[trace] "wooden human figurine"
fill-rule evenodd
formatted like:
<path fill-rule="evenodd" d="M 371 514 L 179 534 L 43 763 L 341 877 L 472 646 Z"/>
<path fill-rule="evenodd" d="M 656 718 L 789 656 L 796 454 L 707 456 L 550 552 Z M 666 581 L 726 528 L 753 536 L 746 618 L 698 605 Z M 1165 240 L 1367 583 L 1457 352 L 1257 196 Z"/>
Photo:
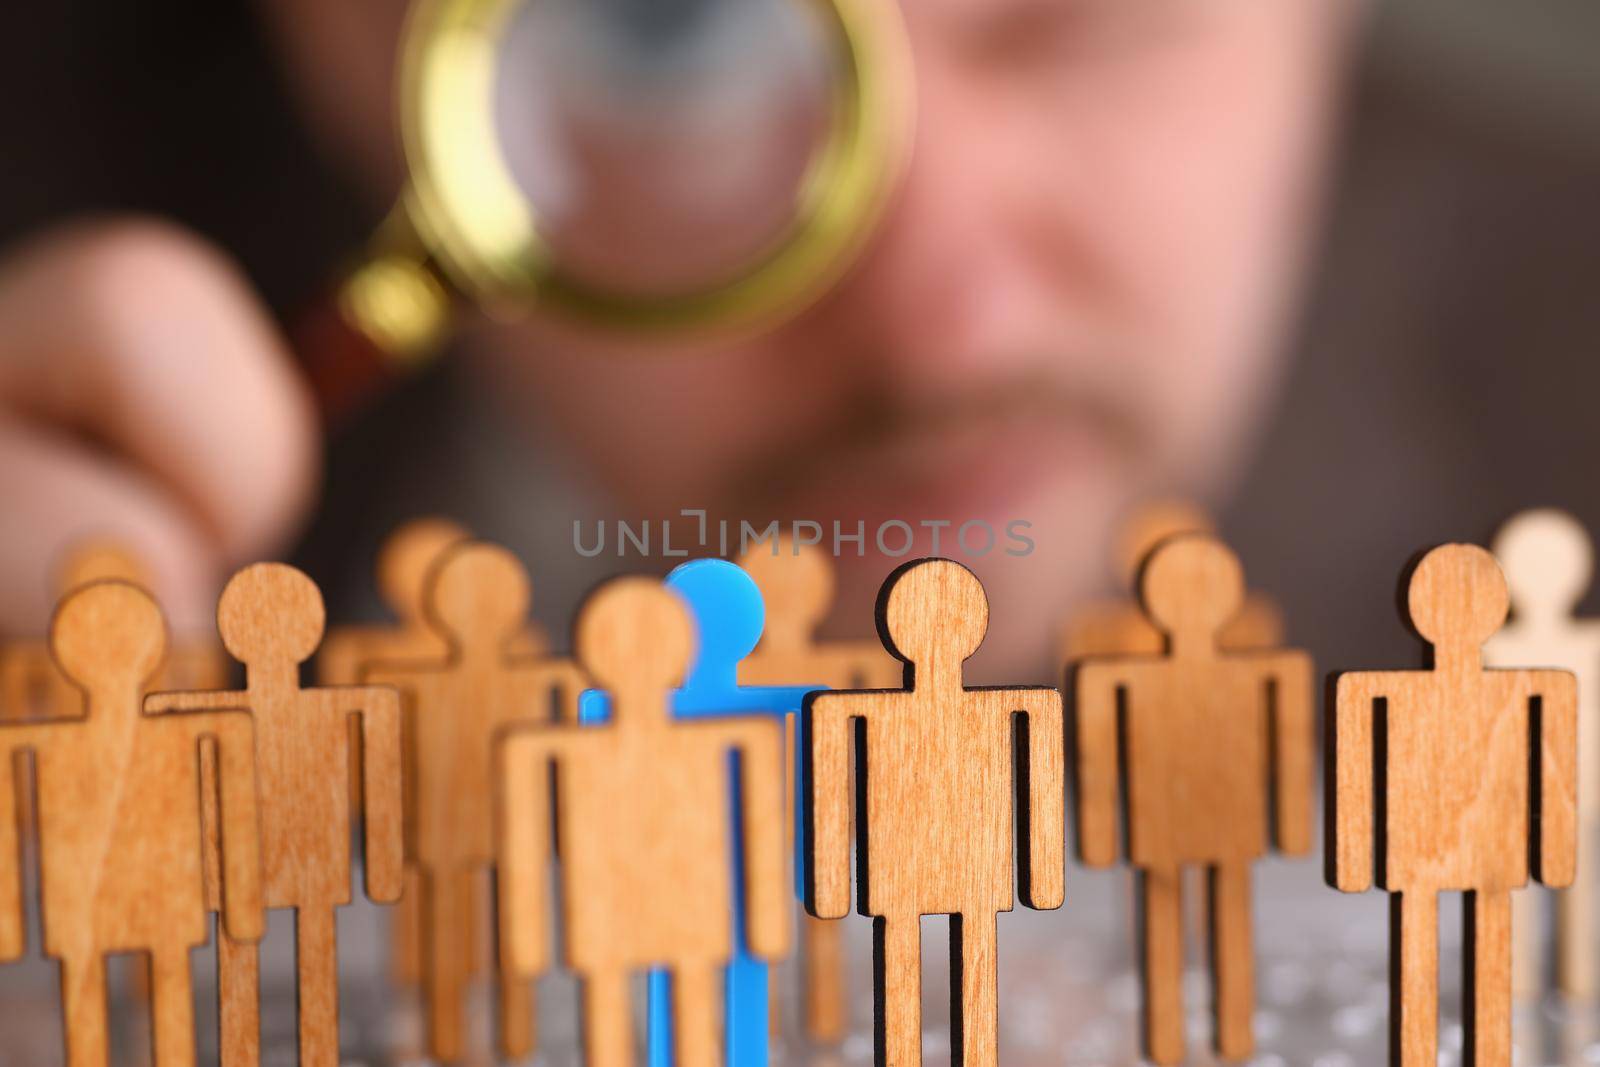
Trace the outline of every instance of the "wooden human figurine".
<path fill-rule="evenodd" d="M 1124 523 L 1116 543 L 1115 566 L 1120 586 L 1128 591 L 1128 597 L 1090 602 L 1075 612 L 1062 633 L 1062 664 L 1067 665 L 1089 657 L 1130 654 L 1160 655 L 1165 646 L 1165 636 L 1140 608 L 1136 598 L 1139 570 L 1152 551 L 1167 538 L 1186 533 L 1214 534 L 1214 522 L 1197 505 L 1180 499 L 1147 501 Z M 1284 640 L 1282 616 L 1276 604 L 1263 593 L 1250 592 L 1238 613 L 1226 624 L 1218 638 L 1218 646 L 1230 652 L 1277 648 Z"/>
<path fill-rule="evenodd" d="M 1331 713 L 1329 881 L 1343 892 L 1361 892 L 1373 885 L 1375 852 L 1378 885 L 1394 895 L 1391 911 L 1392 1041 L 1399 1067 L 1433 1067 L 1437 1060 L 1438 939 L 1437 898 L 1442 891 L 1465 892 L 1466 1061 L 1484 1067 L 1505 1067 L 1511 1063 L 1511 891 L 1525 885 L 1530 874 L 1549 887 L 1570 885 L 1576 866 L 1576 683 L 1570 672 L 1551 670 L 1484 670 L 1480 648 L 1504 623 L 1509 602 L 1505 580 L 1492 555 L 1477 546 L 1454 544 L 1433 549 L 1410 574 L 1406 600 L 1410 626 L 1433 649 L 1430 669 L 1338 674 Z"/>
<path fill-rule="evenodd" d="M 454 546 L 472 537 L 462 525 L 443 517 L 421 517 L 400 525 L 382 544 L 375 567 L 378 596 L 394 615 L 393 623 L 347 625 L 330 630 L 315 658 L 319 684 L 328 686 L 360 684 L 367 663 L 436 660 L 450 653 L 445 637 L 426 619 L 423 601 L 429 570 Z M 413 987 L 422 981 L 420 938 L 422 922 L 420 908 L 421 888 L 416 883 L 416 868 L 407 866 L 405 891 L 393 912 L 389 950 L 394 980 Z M 546 654 L 547 642 L 538 627 L 530 622 L 510 650 L 514 654 L 537 656 Z M 352 806 L 360 808 L 358 791 L 352 795 Z"/>
<path fill-rule="evenodd" d="M 841 918 L 849 907 L 851 737 L 864 735 L 866 745 L 855 752 L 860 880 L 858 911 L 874 917 L 878 1067 L 918 1067 L 922 1055 L 920 917 L 949 914 L 952 968 L 952 1062 L 967 1067 L 996 1067 L 998 1055 L 996 913 L 1013 909 L 1015 885 L 1030 908 L 1058 908 L 1064 896 L 1063 725 L 1060 693 L 1050 688 L 969 688 L 963 685 L 963 662 L 979 649 L 990 615 L 984 589 L 971 571 L 948 559 L 928 559 L 905 565 L 890 576 L 879 599 L 879 628 L 887 648 L 906 664 L 905 689 L 818 693 L 808 696 L 801 730 L 805 821 L 804 890 L 807 909 L 820 918 Z M 1012 870 L 1013 824 L 1018 827 L 1016 878 Z M 1014 738 L 1019 741 L 1015 781 L 1012 767 Z"/>
<path fill-rule="evenodd" d="M 67 1067 L 105 1067 L 109 1063 L 105 955 L 145 951 L 150 961 L 155 1067 L 190 1067 L 196 1059 L 189 952 L 207 939 L 208 927 L 202 860 L 202 749 L 214 751 L 221 848 L 221 924 L 237 940 L 259 939 L 263 924 L 252 725 L 248 716 L 235 710 L 152 716 L 141 712 L 141 693 L 162 662 L 166 641 L 164 620 L 153 599 L 130 583 L 100 582 L 82 587 L 61 603 L 52 626 L 50 645 L 62 672 L 81 689 L 80 714 L 73 718 L 0 725 L 0 959 L 15 959 L 25 948 L 17 822 L 10 776 L 17 752 L 28 751 L 35 757 L 44 953 L 60 961 Z"/>
<path fill-rule="evenodd" d="M 381 548 L 375 568 L 377 590 L 382 601 L 395 617 L 392 623 L 349 625 L 331 629 L 317 654 L 316 667 L 320 685 L 349 685 L 359 683 L 363 667 L 371 662 L 434 658 L 448 654 L 447 642 L 425 616 L 423 598 L 430 569 L 453 547 L 472 538 L 470 532 L 454 521 L 440 517 L 424 517 L 405 522 L 387 538 Z M 536 624 L 527 622 L 513 649 L 527 655 L 543 655 L 548 643 Z"/>
<path fill-rule="evenodd" d="M 0 653 L 0 717 L 14 720 L 60 716 L 77 707 L 82 695 L 62 676 L 51 657 L 47 640 L 13 642 Z M 78 544 L 66 554 L 55 580 L 59 597 L 64 597 L 80 587 L 100 580 L 123 580 L 147 590 L 151 588 L 146 568 L 127 547 L 115 541 L 93 540 Z M 193 636 L 171 643 L 160 670 L 150 685 L 159 688 L 215 688 L 228 684 L 228 663 L 216 641 Z"/>
<path fill-rule="evenodd" d="M 566 964 L 583 980 L 583 1044 L 588 1067 L 626 1067 L 635 1061 L 628 979 L 649 968 L 669 970 L 675 1061 L 680 1067 L 719 1067 L 717 985 L 734 952 L 735 897 L 743 899 L 743 940 L 757 958 L 775 960 L 788 950 L 789 886 L 783 852 L 781 728 L 768 716 L 683 719 L 671 713 L 671 690 L 682 683 L 695 646 L 686 606 L 670 590 L 647 578 L 624 578 L 609 583 L 591 597 L 579 614 L 574 643 L 579 660 L 611 698 L 606 724 L 515 730 L 502 745 L 502 946 L 517 974 L 533 977 L 549 967 L 550 769 L 555 768 L 561 859 L 561 938 Z M 738 754 L 741 839 L 732 838 L 730 752 Z M 738 886 L 727 857 L 742 854 L 742 884 Z"/>
<path fill-rule="evenodd" d="M 1503 527 L 1492 546 L 1508 582 L 1512 611 L 1511 620 L 1483 646 L 1484 663 L 1491 667 L 1538 664 L 1571 670 L 1578 682 L 1578 861 L 1572 889 L 1555 895 L 1555 963 L 1558 989 L 1569 997 L 1591 998 L 1600 992 L 1600 969 L 1594 913 L 1600 888 L 1600 858 L 1593 849 L 1600 826 L 1600 619 L 1575 618 L 1573 610 L 1588 591 L 1593 571 L 1593 548 L 1588 532 L 1569 514 L 1550 508 L 1520 513 Z M 1514 907 L 1514 989 L 1519 996 L 1534 996 L 1542 991 L 1545 955 L 1542 918 L 1548 894 L 1520 893 Z"/>
<path fill-rule="evenodd" d="M 371 899 L 390 903 L 400 896 L 402 862 L 400 697 L 393 689 L 348 687 L 300 688 L 299 667 L 313 655 L 324 633 L 325 607 L 316 585 L 298 569 L 265 562 L 239 571 L 226 586 L 218 606 L 218 628 L 226 649 L 245 666 L 245 690 L 159 693 L 145 698 L 147 712 L 243 709 L 254 718 L 263 902 L 266 908 L 292 908 L 295 912 L 299 1042 L 301 1067 L 337 1067 L 339 1061 L 337 958 L 334 911 L 350 901 L 350 778 L 360 782 L 364 796 L 365 882 Z M 254 1067 L 259 1061 L 259 964 L 256 944 L 230 937 L 224 930 L 218 944 L 222 1067 Z M 351 720 L 357 721 L 359 746 L 350 751 Z"/>
<path fill-rule="evenodd" d="M 1091 659 L 1078 666 L 1073 685 L 1077 715 L 1079 848 L 1086 865 L 1105 868 L 1116 861 L 1119 768 L 1126 768 L 1129 861 L 1139 876 L 1146 1056 L 1157 1064 L 1178 1064 L 1185 1056 L 1181 884 L 1183 867 L 1200 866 L 1208 873 L 1217 1051 L 1226 1060 L 1244 1059 L 1253 1053 L 1254 975 L 1251 905 L 1251 866 L 1266 851 L 1269 822 L 1275 825 L 1278 848 L 1290 855 L 1310 852 L 1315 741 L 1312 666 L 1308 655 L 1294 650 L 1227 652 L 1219 648 L 1220 634 L 1242 606 L 1245 584 L 1237 558 L 1214 537 L 1189 534 L 1169 539 L 1154 551 L 1142 569 L 1140 593 L 1149 620 L 1166 638 L 1162 653 Z"/>
<path fill-rule="evenodd" d="M 768 716 L 788 726 L 815 685 L 755 686 L 738 684 L 738 667 L 757 645 L 763 631 L 765 611 L 761 592 L 750 575 L 735 563 L 705 557 L 675 567 L 663 584 L 687 606 L 695 632 L 695 652 L 682 684 L 671 692 L 670 709 L 676 718 Z M 724 1023 L 726 1061 L 739 1067 L 768 1067 L 772 1026 L 769 966 L 740 936 L 734 937 L 732 956 L 725 970 Z M 648 1062 L 651 1067 L 673 1067 L 670 974 L 662 968 L 650 972 L 648 984 Z M 607 721 L 611 697 L 602 690 L 589 690 L 580 701 L 580 720 L 586 723 Z M 737 819 L 742 797 L 736 781 L 727 812 L 730 824 Z M 736 895 L 733 920 L 736 931 L 744 928 L 743 903 Z M 742 868 L 743 859 L 737 837 L 730 857 L 735 871 Z M 792 855 L 792 833 L 786 840 Z"/>
<path fill-rule="evenodd" d="M 778 685 L 819 684 L 836 689 L 888 689 L 900 686 L 905 666 L 888 655 L 877 640 L 820 642 L 815 634 L 834 603 L 834 571 L 830 559 L 819 546 L 800 543 L 784 534 L 768 547 L 757 545 L 742 554 L 738 562 L 759 587 L 766 606 L 766 627 L 754 652 L 740 663 L 738 679 L 745 685 Z M 803 1015 L 806 1032 L 813 1040 L 836 1041 L 844 1037 L 848 1021 L 843 930 L 841 923 L 805 916 L 801 924 L 801 963 L 803 979 Z M 793 804 L 795 761 L 786 759 L 786 795 Z M 786 722 L 788 751 L 794 751 L 794 719 Z M 792 828 L 795 822 L 791 813 L 785 824 Z M 774 1006 L 774 1025 L 779 1016 Z"/>
<path fill-rule="evenodd" d="M 455 544 L 431 570 L 424 597 L 426 616 L 449 651 L 431 659 L 368 664 L 361 673 L 368 684 L 397 686 L 403 693 L 409 727 L 406 738 L 408 767 L 406 859 L 415 872 L 422 921 L 421 954 L 429 1051 L 436 1060 L 455 1061 L 463 1055 L 462 1005 L 466 983 L 474 971 L 473 932 L 481 927 L 474 887 L 494 866 L 492 756 L 498 733 L 515 724 L 547 725 L 560 717 L 576 722 L 578 696 L 587 685 L 586 677 L 569 661 L 516 655 L 510 650 L 522 639 L 531 596 L 529 579 L 520 562 L 504 548 L 472 541 Z M 502 971 L 499 984 L 500 1044 L 507 1059 L 519 1059 L 533 1050 L 533 989 Z"/>

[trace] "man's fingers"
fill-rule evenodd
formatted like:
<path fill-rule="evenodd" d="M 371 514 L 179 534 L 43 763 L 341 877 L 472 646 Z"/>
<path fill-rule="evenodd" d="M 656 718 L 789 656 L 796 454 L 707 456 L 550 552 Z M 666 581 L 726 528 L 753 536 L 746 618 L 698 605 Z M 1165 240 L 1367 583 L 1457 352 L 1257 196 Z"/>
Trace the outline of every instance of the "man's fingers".
<path fill-rule="evenodd" d="M 239 561 L 275 549 L 300 521 L 316 482 L 317 430 L 311 403 L 270 320 L 231 265 L 196 239 L 158 223 L 124 221 L 73 226 L 24 245 L 0 267 L 0 406 L 22 418 L 70 427 L 161 484 L 226 560 Z M 3 506 L 13 510 L 27 503 L 13 496 Z"/>
<path fill-rule="evenodd" d="M 215 592 L 224 565 L 213 540 L 196 525 L 187 510 L 150 478 L 71 441 L 0 417 L 0 508 L 0 635 L 42 635 L 59 593 L 64 555 L 80 543 L 108 539 L 127 546 L 147 571 L 175 632 L 206 633 L 212 626 Z"/>

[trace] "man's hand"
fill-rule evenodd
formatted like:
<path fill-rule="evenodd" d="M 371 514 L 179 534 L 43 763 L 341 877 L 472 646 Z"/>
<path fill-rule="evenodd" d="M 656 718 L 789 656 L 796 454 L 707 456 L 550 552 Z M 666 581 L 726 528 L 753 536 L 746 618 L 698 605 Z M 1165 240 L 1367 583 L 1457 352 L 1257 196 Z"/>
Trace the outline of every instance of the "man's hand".
<path fill-rule="evenodd" d="M 235 268 L 196 238 L 157 222 L 116 220 L 74 224 L 0 254 L 0 634 L 43 633 L 56 595 L 55 572 L 65 551 L 86 537 L 123 541 L 149 569 L 154 592 L 178 630 L 209 627 L 221 578 L 235 565 L 276 549 L 293 533 L 313 498 L 320 448 L 314 410 L 274 326 Z"/>

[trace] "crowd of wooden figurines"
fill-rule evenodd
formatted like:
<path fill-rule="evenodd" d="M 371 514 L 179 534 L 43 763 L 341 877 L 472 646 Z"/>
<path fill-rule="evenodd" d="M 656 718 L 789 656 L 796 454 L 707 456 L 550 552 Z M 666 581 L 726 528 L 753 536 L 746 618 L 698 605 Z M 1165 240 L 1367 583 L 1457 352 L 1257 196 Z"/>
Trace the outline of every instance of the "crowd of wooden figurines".
<path fill-rule="evenodd" d="M 815 633 L 833 598 L 831 563 L 819 550 L 785 540 L 756 545 L 737 563 L 697 559 L 660 580 L 626 576 L 603 585 L 580 609 L 567 659 L 529 622 L 530 580 L 516 557 L 444 520 L 418 520 L 395 533 L 379 558 L 378 583 L 395 621 L 327 633 L 319 589 L 293 567 L 259 563 L 236 574 L 219 600 L 216 638 L 174 640 L 127 553 L 102 545 L 72 557 L 47 642 L 8 645 L 0 666 L 0 959 L 25 951 L 22 843 L 38 848 L 43 953 L 59 962 L 67 1064 L 107 1064 L 106 954 L 145 953 L 155 1067 L 184 1067 L 196 1057 L 189 957 L 216 915 L 221 1064 L 251 1067 L 259 1061 L 258 950 L 265 908 L 294 909 L 300 1064 L 333 1067 L 340 1061 L 334 910 L 350 901 L 352 818 L 361 823 L 366 893 L 393 909 L 392 964 L 398 979 L 421 989 L 429 1055 L 446 1063 L 463 1055 L 465 987 L 485 970 L 497 985 L 498 1047 L 512 1060 L 536 1048 L 532 980 L 551 969 L 554 943 L 582 986 L 581 1048 L 590 1067 L 622 1067 L 636 1057 L 629 979 L 648 970 L 648 1058 L 653 1067 L 765 1067 L 772 1007 L 767 964 L 787 954 L 795 895 L 802 899 L 803 1028 L 814 1041 L 838 1040 L 846 1028 L 843 944 L 855 847 L 858 912 L 873 919 L 878 1064 L 921 1063 L 920 917 L 951 916 L 953 1063 L 998 1064 L 996 913 L 1063 904 L 1067 799 L 1074 798 L 1079 857 L 1092 867 L 1124 860 L 1137 872 L 1146 1055 L 1163 1065 L 1184 1059 L 1181 871 L 1208 872 L 1217 1051 L 1229 1060 L 1253 1053 L 1252 866 L 1272 842 L 1286 855 L 1310 852 L 1318 750 L 1312 662 L 1282 645 L 1282 620 L 1193 507 L 1153 504 L 1127 526 L 1121 568 L 1135 597 L 1086 607 L 1063 633 L 1066 691 L 965 686 L 962 666 L 984 639 L 990 606 L 975 575 L 951 560 L 921 559 L 891 573 L 877 602 L 881 642 L 823 643 Z M 1392 894 L 1393 1049 L 1399 1067 L 1433 1067 L 1437 1049 L 1437 898 L 1444 890 L 1466 893 L 1467 1040 L 1479 1067 L 1510 1064 L 1512 986 L 1538 982 L 1538 917 L 1511 900 L 1530 878 L 1561 888 L 1559 983 L 1569 993 L 1595 993 L 1594 861 L 1575 847 L 1599 814 L 1599 752 L 1592 670 L 1600 659 L 1600 623 L 1572 617 L 1591 567 L 1588 535 L 1564 513 L 1539 510 L 1513 520 L 1493 548 L 1450 544 L 1420 555 L 1403 583 L 1408 622 L 1433 650 L 1425 670 L 1336 674 L 1326 702 L 1327 880 L 1348 893 L 1378 885 Z M 484 921 L 497 924 L 493 959 L 475 949 Z M 244 688 L 228 690 L 225 652 L 243 667 Z M 315 661 L 317 686 L 302 688 L 301 665 Z"/>

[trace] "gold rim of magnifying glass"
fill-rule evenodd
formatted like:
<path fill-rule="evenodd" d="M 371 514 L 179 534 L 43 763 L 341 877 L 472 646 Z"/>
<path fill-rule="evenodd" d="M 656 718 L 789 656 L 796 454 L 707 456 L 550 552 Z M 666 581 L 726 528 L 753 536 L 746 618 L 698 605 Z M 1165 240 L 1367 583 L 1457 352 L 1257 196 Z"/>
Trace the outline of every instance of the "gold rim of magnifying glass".
<path fill-rule="evenodd" d="M 607 290 L 565 274 L 539 232 L 537 216 L 504 157 L 496 127 L 494 92 L 498 56 L 513 12 L 528 0 L 419 0 L 407 29 L 401 75 L 401 129 L 412 180 L 404 207 L 420 239 L 454 285 L 489 308 L 548 307 L 605 326 L 648 330 L 747 329 L 787 315 L 811 302 L 839 278 L 865 243 L 902 168 L 911 130 L 910 54 L 894 0 L 804 0 L 825 12 L 842 68 L 836 72 L 831 131 L 799 189 L 796 219 L 767 255 L 736 279 L 682 295 L 656 296 Z"/>

